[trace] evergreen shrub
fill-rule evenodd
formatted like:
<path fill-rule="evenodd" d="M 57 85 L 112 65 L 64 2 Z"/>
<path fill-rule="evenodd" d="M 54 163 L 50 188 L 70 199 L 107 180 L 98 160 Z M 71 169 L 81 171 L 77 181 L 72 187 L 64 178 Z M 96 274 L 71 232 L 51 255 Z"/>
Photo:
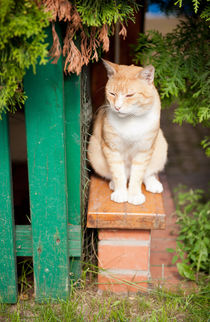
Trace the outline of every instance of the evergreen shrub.
<path fill-rule="evenodd" d="M 22 81 L 27 68 L 28 68 L 32 65 L 35 73 L 35 67 L 37 63 L 44 64 L 47 62 L 47 54 L 48 56 L 47 45 L 45 42 L 46 35 L 44 30 L 49 24 L 49 13 L 44 12 L 43 8 L 38 6 L 34 1 L 26 0 L 1 0 L 0 19 L 0 119 L 2 113 L 8 110 L 15 111 L 17 107 L 21 107 L 24 102 L 26 97 L 23 90 Z"/>
<path fill-rule="evenodd" d="M 44 29 L 52 23 L 53 45 L 50 51 L 50 56 L 54 59 L 52 63 L 56 63 L 62 52 L 65 61 L 64 68 L 65 73 L 75 73 L 79 74 L 83 65 L 87 65 L 90 60 L 98 60 L 100 51 L 109 51 L 109 35 L 113 32 L 114 24 L 119 20 L 121 24 L 120 36 L 126 37 L 126 29 L 123 24 L 129 19 L 134 20 L 134 13 L 139 7 L 135 0 L 119 0 L 115 1 L 111 0 L 103 1 L 99 0 L 95 1 L 91 0 L 87 0 L 83 1 L 79 0 L 70 1 L 66 0 L 59 1 L 49 0 L 1 0 L 0 21 L 0 120 L 2 112 L 11 111 L 13 112 L 24 104 L 26 97 L 24 93 L 22 82 L 26 69 L 32 66 L 35 73 L 36 63 L 45 64 L 48 59 L 48 45 L 45 41 L 46 35 Z M 63 42 L 63 49 L 55 29 L 54 23 L 57 21 L 62 22 L 63 29 L 65 34 Z M 81 45 L 78 49 L 78 38 Z"/>
<path fill-rule="evenodd" d="M 156 31 L 150 31 L 146 34 L 141 34 L 135 49 L 135 62 L 142 65 L 151 64 L 155 66 L 156 73 L 155 83 L 159 90 L 163 105 L 169 105 L 175 101 L 179 104 L 175 111 L 175 115 L 174 122 L 181 124 L 185 121 L 194 125 L 201 123 L 205 126 L 210 126 L 210 93 L 209 89 L 210 81 L 210 67 L 209 28 L 206 22 L 202 20 L 197 20 L 189 19 L 180 23 L 173 32 L 169 33 L 164 36 L 160 33 Z"/>
<path fill-rule="evenodd" d="M 135 56 L 134 60 L 136 64 L 144 65 L 151 64 L 155 67 L 156 71 L 155 83 L 159 91 L 163 106 L 169 106 L 175 102 L 177 103 L 173 121 L 181 125 L 184 121 L 195 126 L 200 123 L 204 127 L 210 127 L 210 51 L 209 44 L 210 36 L 208 19 L 210 18 L 207 4 L 205 7 L 205 1 L 201 1 L 203 10 L 197 14 L 199 7 L 199 1 L 192 1 L 193 8 L 183 21 L 182 20 L 173 31 L 164 35 L 156 31 L 149 31 L 145 34 L 140 34 L 134 49 Z M 202 143 L 207 155 L 210 156 L 210 144 L 209 137 L 205 137 Z M 183 1 L 176 1 L 180 6 Z M 171 9 L 171 7 L 167 5 L 167 10 Z M 156 2 L 166 3 L 162 0 Z M 200 14 L 204 19 L 201 19 Z"/>
<path fill-rule="evenodd" d="M 198 279 L 198 274 L 202 272 L 206 274 L 210 274 L 210 202 L 206 197 L 204 191 L 199 189 L 195 190 L 186 191 L 186 187 L 180 187 L 177 189 L 176 206 L 177 223 L 180 228 L 179 236 L 177 239 L 177 245 L 176 250 L 168 248 L 168 251 L 175 254 L 172 260 L 172 264 L 177 263 L 177 267 L 180 274 L 187 279 L 194 280 Z"/>

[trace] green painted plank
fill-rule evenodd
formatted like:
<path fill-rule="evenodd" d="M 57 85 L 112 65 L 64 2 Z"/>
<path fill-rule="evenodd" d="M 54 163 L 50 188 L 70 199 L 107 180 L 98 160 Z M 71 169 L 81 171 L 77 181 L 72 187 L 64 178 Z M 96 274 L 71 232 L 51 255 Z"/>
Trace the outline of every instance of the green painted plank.
<path fill-rule="evenodd" d="M 77 225 L 81 225 L 81 110 L 80 112 L 81 104 L 81 77 L 74 75 L 64 77 L 64 93 L 66 130 L 66 151 L 67 173 L 68 206 L 68 219 L 70 224 Z M 75 280 L 79 279 L 81 272 L 81 266 L 80 259 L 70 258 L 70 278 Z"/>
<path fill-rule="evenodd" d="M 80 257 L 73 257 L 71 258 L 70 259 L 70 280 L 73 280 L 74 282 L 80 279 L 81 271 L 81 261 Z"/>
<path fill-rule="evenodd" d="M 32 226 L 35 291 L 37 301 L 41 301 L 49 298 L 67 298 L 69 293 L 69 262 L 68 255 L 67 202 L 66 167 L 65 161 L 64 112 L 63 89 L 63 71 L 61 57 L 56 65 L 49 63 L 44 66 L 37 66 L 36 75 L 30 69 L 25 77 L 24 82 L 25 91 L 28 97 L 25 107 L 26 121 L 28 162 L 30 198 L 30 203 Z M 52 44 L 51 31 L 49 33 L 48 42 Z"/>
<path fill-rule="evenodd" d="M 81 226 L 79 225 L 70 225 L 69 223 L 68 227 L 69 231 L 69 239 L 72 240 L 76 239 L 77 240 L 79 238 L 81 238 Z"/>
<path fill-rule="evenodd" d="M 16 225 L 16 255 L 19 256 L 31 256 L 33 255 L 32 244 L 32 230 L 30 225 Z M 81 255 L 81 227 L 78 225 L 72 226 L 68 225 L 68 239 L 69 257 L 80 257 Z"/>
<path fill-rule="evenodd" d="M 81 100 L 80 95 L 81 77 L 74 75 L 64 77 L 64 93 L 65 111 L 66 133 L 66 148 L 67 170 L 67 178 L 68 200 L 68 215 L 69 223 L 76 225 L 80 225 L 81 221 L 81 178 L 80 180 L 81 172 L 81 161 L 80 157 L 81 153 L 80 113 Z"/>
<path fill-rule="evenodd" d="M 13 202 L 12 194 L 11 173 L 10 153 L 9 148 L 9 138 L 7 117 L 3 114 L 3 118 L 0 122 L 0 246 L 0 302 L 13 303 L 17 303 L 17 286 L 16 263 L 15 249 L 14 230 Z"/>
<path fill-rule="evenodd" d="M 16 256 L 33 256 L 32 243 L 32 230 L 31 225 L 16 225 L 16 230 L 15 228 L 16 236 Z"/>
<path fill-rule="evenodd" d="M 81 226 L 79 225 L 68 225 L 69 231 L 69 256 L 73 258 L 74 257 L 81 257 L 82 253 L 81 236 Z M 80 270 L 81 269 L 77 270 L 78 275 L 80 275 Z M 72 271 L 75 273 L 77 272 Z M 71 272 L 71 267 L 70 270 Z"/>

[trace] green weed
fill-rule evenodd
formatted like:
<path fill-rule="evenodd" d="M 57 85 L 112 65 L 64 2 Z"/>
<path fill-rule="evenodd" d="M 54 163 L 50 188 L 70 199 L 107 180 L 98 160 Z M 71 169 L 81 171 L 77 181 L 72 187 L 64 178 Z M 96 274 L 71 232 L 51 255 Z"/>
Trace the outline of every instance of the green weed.
<path fill-rule="evenodd" d="M 182 187 L 178 191 L 176 203 L 177 207 L 176 212 L 178 218 L 177 222 L 180 228 L 179 236 L 177 239 L 177 245 L 176 249 L 166 249 L 170 252 L 175 254 L 172 260 L 172 264 L 176 263 L 179 260 L 177 267 L 181 276 L 191 280 L 198 280 L 199 272 L 209 274 L 210 270 L 210 225 L 209 221 L 210 217 L 210 201 L 205 201 L 203 190 L 196 190 L 184 191 L 187 189 Z"/>
<path fill-rule="evenodd" d="M 30 257 L 19 262 L 18 263 L 18 270 L 20 270 L 20 273 L 18 278 L 18 282 L 21 296 L 24 297 L 24 296 L 27 297 L 27 292 L 33 288 L 33 282 L 32 278 L 33 274 L 33 267 L 32 260 Z"/>
<path fill-rule="evenodd" d="M 93 291 L 94 285 L 90 285 L 84 289 L 75 288 L 72 292 L 68 300 L 65 301 L 61 300 L 56 303 L 52 302 L 40 304 L 35 304 L 34 300 L 26 301 L 21 301 L 16 305 L 8 305 L 2 304 L 0 307 L 0 321 L 30 321 L 43 322 L 47 321 L 54 322 L 71 322 L 90 321 L 96 322 L 101 321 L 105 322 L 114 321 L 148 322 L 155 321 L 159 322 L 172 321 L 208 321 L 209 313 L 209 285 L 205 280 L 193 290 L 187 294 L 185 289 L 175 292 L 162 289 L 158 289 L 145 293 L 128 296 L 120 296 L 114 295 L 108 292 L 100 295 L 95 291 Z"/>

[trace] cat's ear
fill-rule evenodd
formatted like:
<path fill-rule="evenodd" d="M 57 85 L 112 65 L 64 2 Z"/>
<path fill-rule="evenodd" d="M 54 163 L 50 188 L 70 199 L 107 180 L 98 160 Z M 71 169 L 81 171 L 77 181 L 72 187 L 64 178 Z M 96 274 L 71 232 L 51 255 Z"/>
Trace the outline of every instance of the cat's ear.
<path fill-rule="evenodd" d="M 116 64 L 110 62 L 106 60 L 102 59 L 103 62 L 105 67 L 106 67 L 107 73 L 108 78 L 114 75 L 115 73 L 116 75 Z"/>
<path fill-rule="evenodd" d="M 140 77 L 140 78 L 145 80 L 149 83 L 147 84 L 152 84 L 154 80 L 154 78 L 155 68 L 151 65 L 149 65 L 147 66 L 141 70 L 139 74 L 138 73 L 138 77 Z"/>

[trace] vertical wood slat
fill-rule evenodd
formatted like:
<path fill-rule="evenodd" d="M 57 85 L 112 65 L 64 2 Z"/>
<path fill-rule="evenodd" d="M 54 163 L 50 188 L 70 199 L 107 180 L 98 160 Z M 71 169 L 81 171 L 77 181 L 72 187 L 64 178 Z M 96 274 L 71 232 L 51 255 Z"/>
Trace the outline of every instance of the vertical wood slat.
<path fill-rule="evenodd" d="M 80 109 L 81 105 L 81 93 L 80 89 L 81 83 L 81 76 L 76 76 L 74 73 L 73 75 L 64 77 L 64 92 L 65 112 L 65 116 L 66 144 L 66 151 L 67 173 L 68 206 L 68 220 L 70 224 L 75 225 L 81 225 L 81 158 L 81 133 L 80 129 L 81 123 L 80 116 L 81 118 L 81 113 Z M 80 262 L 80 258 L 70 258 L 70 264 L 71 278 L 75 280 L 79 278 L 81 268 Z"/>
<path fill-rule="evenodd" d="M 80 200 L 80 193 L 81 195 L 80 186 L 81 188 L 80 179 L 80 170 L 81 164 L 80 160 L 81 146 L 80 119 L 80 76 L 73 75 L 64 78 L 64 96 L 65 104 L 66 144 L 67 173 L 68 202 L 68 217 L 69 223 L 75 225 L 79 225 L 81 221 Z"/>
<path fill-rule="evenodd" d="M 67 190 L 66 179 L 65 150 L 64 112 L 63 89 L 63 76 L 62 59 L 60 58 L 57 64 L 53 64 L 49 63 L 44 66 L 37 66 L 36 75 L 30 70 L 25 77 L 24 84 L 25 90 L 28 97 L 25 107 L 27 138 L 28 167 L 29 171 L 30 204 L 32 224 L 33 248 L 34 272 L 36 300 L 41 301 L 50 298 L 67 298 L 69 293 L 69 269 L 68 246 Z M 51 32 L 49 32 L 48 42 L 52 43 Z"/>
<path fill-rule="evenodd" d="M 4 114 L 3 118 L 0 122 L 0 302 L 13 303 L 17 303 L 17 286 L 16 263 L 15 243 L 14 236 L 14 228 L 13 205 L 12 189 L 11 178 L 11 167 L 9 145 L 8 120 Z"/>

